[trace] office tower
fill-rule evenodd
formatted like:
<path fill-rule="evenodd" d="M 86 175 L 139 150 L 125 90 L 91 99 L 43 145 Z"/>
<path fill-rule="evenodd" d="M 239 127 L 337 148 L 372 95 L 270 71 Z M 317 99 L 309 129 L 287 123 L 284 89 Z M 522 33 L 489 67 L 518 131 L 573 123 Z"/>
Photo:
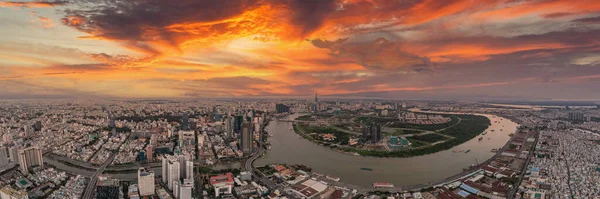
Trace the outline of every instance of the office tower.
<path fill-rule="evenodd" d="M 227 136 L 232 136 L 233 134 L 234 129 L 233 124 L 233 119 L 231 117 L 227 117 L 226 120 L 226 125 L 225 129 L 226 129 Z"/>
<path fill-rule="evenodd" d="M 42 125 L 41 121 L 36 121 L 34 125 L 34 127 L 33 125 L 35 131 L 41 131 L 42 127 Z"/>
<path fill-rule="evenodd" d="M 18 154 L 20 167 L 23 174 L 27 174 L 29 172 L 29 168 L 33 166 L 38 166 L 43 168 L 44 165 L 42 156 L 42 152 L 40 148 L 38 147 L 30 147 L 28 148 L 19 150 Z"/>
<path fill-rule="evenodd" d="M 120 192 L 120 187 L 119 180 L 110 178 L 110 176 L 99 176 L 98 179 L 96 191 L 96 199 L 112 199 L 119 198 Z"/>
<path fill-rule="evenodd" d="M 13 189 L 13 188 L 9 186 L 6 186 L 0 189 L 0 198 L 3 199 L 29 199 L 27 192 Z"/>
<path fill-rule="evenodd" d="M 185 130 L 189 130 L 189 114 L 187 111 L 183 113 L 182 118 L 182 129 Z"/>
<path fill-rule="evenodd" d="M 241 115 L 236 115 L 234 118 L 234 131 L 236 131 L 236 132 L 241 130 L 242 126 L 243 120 L 244 117 Z"/>
<path fill-rule="evenodd" d="M 253 142 L 252 127 L 252 123 L 246 122 L 243 123 L 242 131 L 240 135 L 240 146 L 244 154 L 251 154 L 252 152 Z"/>
<path fill-rule="evenodd" d="M 188 162 L 185 157 L 186 156 L 177 156 L 165 155 L 164 157 L 163 155 L 162 166 L 163 164 L 162 173 L 162 177 L 163 183 L 167 184 L 169 189 L 173 191 L 173 182 L 180 182 L 183 176 L 184 178 L 185 176 L 185 166 L 182 167 L 181 164 L 185 164 L 185 162 Z M 182 161 L 184 162 L 179 162 Z"/>
<path fill-rule="evenodd" d="M 7 147 L 0 147 L 0 167 L 4 166 L 8 164 L 9 164 L 8 149 Z"/>
<path fill-rule="evenodd" d="M 371 139 L 372 143 L 377 143 L 381 140 L 382 136 L 381 129 L 381 125 L 374 125 L 376 126 L 372 126 L 371 131 Z"/>
<path fill-rule="evenodd" d="M 276 112 L 279 113 L 285 113 L 289 112 L 289 106 L 282 104 L 276 104 Z"/>
<path fill-rule="evenodd" d="M 363 126 L 362 129 L 362 137 L 363 141 L 367 141 L 370 140 L 370 135 L 371 135 L 370 131 L 370 127 L 368 126 Z"/>
<path fill-rule="evenodd" d="M 146 155 L 147 157 L 145 158 L 149 161 L 147 162 L 152 162 L 153 160 L 153 147 L 152 145 L 148 145 L 146 148 Z"/>
<path fill-rule="evenodd" d="M 145 168 L 141 167 L 138 170 L 138 187 L 140 196 L 145 196 L 154 195 L 155 191 L 155 176 L 154 172 L 150 170 L 146 170 Z"/>
<path fill-rule="evenodd" d="M 10 161 L 14 162 L 14 163 L 18 162 L 18 147 L 16 146 L 12 146 L 8 149 L 9 151 L 9 155 Z"/>

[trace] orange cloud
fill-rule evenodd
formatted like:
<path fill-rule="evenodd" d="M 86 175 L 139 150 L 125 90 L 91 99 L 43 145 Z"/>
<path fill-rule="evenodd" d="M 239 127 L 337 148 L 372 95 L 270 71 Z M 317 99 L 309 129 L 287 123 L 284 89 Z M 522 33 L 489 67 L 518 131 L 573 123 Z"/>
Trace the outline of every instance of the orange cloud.
<path fill-rule="evenodd" d="M 57 6 L 61 6 L 65 5 L 69 3 L 68 1 L 30 1 L 26 2 L 12 1 L 0 1 L 0 7 L 12 7 L 33 8 L 48 8 Z"/>

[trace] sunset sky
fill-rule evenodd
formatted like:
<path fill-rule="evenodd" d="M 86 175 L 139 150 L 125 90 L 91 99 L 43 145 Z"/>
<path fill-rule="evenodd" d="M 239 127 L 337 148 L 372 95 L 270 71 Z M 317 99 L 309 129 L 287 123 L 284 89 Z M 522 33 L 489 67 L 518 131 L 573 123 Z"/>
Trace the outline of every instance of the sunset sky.
<path fill-rule="evenodd" d="M 395 99 L 520 99 L 543 100 L 600 100 L 600 1 L 596 0 L 104 0 L 10 1 L 0 0 L 0 99 L 41 98 L 181 98 L 310 96 L 316 92 L 333 97 L 371 97 Z"/>

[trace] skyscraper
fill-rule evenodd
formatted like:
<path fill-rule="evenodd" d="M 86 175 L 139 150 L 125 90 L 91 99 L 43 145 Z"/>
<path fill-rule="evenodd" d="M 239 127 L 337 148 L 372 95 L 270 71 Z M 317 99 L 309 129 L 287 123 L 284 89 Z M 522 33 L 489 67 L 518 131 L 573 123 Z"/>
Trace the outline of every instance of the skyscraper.
<path fill-rule="evenodd" d="M 370 127 L 365 125 L 365 126 L 362 127 L 362 138 L 364 142 L 365 140 L 365 142 L 369 140 L 370 140 L 371 133 L 371 129 Z"/>
<path fill-rule="evenodd" d="M 226 119 L 226 128 L 225 126 L 226 132 L 228 137 L 233 135 L 234 128 L 233 125 L 233 120 L 229 115 Z"/>
<path fill-rule="evenodd" d="M 186 175 L 184 180 L 192 180 L 193 182 L 194 176 L 194 163 L 191 161 L 187 161 L 186 163 L 186 167 L 185 171 Z"/>
<path fill-rule="evenodd" d="M 243 124 L 242 131 L 240 135 L 240 146 L 244 154 L 248 154 L 252 153 L 253 141 L 253 137 L 252 133 L 253 129 L 252 127 L 252 123 L 248 122 L 244 122 Z"/>
<path fill-rule="evenodd" d="M 372 125 L 371 128 L 371 142 L 373 143 L 377 143 L 381 140 L 382 136 L 381 129 L 381 125 L 377 124 L 379 125 Z"/>
<path fill-rule="evenodd" d="M 173 190 L 173 182 L 179 182 L 181 174 L 180 173 L 180 165 L 179 161 L 176 156 L 166 155 L 164 157 L 163 155 L 162 166 L 163 164 L 162 173 L 162 177 L 163 183 L 167 184 L 167 187 L 171 190 Z"/>
<path fill-rule="evenodd" d="M 289 111 L 289 106 L 288 106 L 284 104 L 276 104 L 276 112 L 279 113 L 288 113 Z"/>
<path fill-rule="evenodd" d="M 153 147 L 152 145 L 148 145 L 146 148 L 146 155 L 147 157 L 145 158 L 149 161 L 147 162 L 152 162 L 153 160 Z"/>
<path fill-rule="evenodd" d="M 31 147 L 24 149 L 19 150 L 18 154 L 20 167 L 21 171 L 23 174 L 27 174 L 29 172 L 29 168 L 33 166 L 38 166 L 43 168 L 44 164 L 42 154 L 42 152 L 40 148 L 36 146 L 37 147 Z"/>
<path fill-rule="evenodd" d="M 98 178 L 96 194 L 96 199 L 112 199 L 119 198 L 120 188 L 119 180 L 110 178 L 110 176 L 99 176 Z"/>
<path fill-rule="evenodd" d="M 154 195 L 155 191 L 155 176 L 154 172 L 150 170 L 146 170 L 145 168 L 141 167 L 138 170 L 138 184 L 139 192 L 140 196 L 145 196 Z"/>
<path fill-rule="evenodd" d="M 18 158 L 18 150 L 17 146 L 12 146 L 8 149 L 9 151 L 9 155 L 10 161 L 14 162 L 15 163 L 19 161 Z"/>
<path fill-rule="evenodd" d="M 7 147 L 0 147 L 0 167 L 4 166 L 8 164 L 9 164 L 8 150 Z"/>
<path fill-rule="evenodd" d="M 189 114 L 187 111 L 183 113 L 182 118 L 182 129 L 185 130 L 189 130 Z"/>
<path fill-rule="evenodd" d="M 244 120 L 244 116 L 240 115 L 236 115 L 234 118 L 234 131 L 236 131 L 236 132 L 241 130 L 243 121 Z"/>

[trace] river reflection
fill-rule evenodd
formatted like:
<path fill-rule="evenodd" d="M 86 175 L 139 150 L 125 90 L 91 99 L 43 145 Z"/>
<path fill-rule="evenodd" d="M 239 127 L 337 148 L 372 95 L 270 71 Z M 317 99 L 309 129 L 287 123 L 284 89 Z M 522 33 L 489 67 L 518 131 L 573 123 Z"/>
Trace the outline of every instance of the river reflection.
<path fill-rule="evenodd" d="M 263 165 L 276 163 L 299 164 L 307 165 L 317 172 L 341 178 L 341 182 L 357 185 L 368 186 L 375 182 L 387 182 L 403 186 L 418 184 L 424 184 L 439 181 L 461 172 L 465 168 L 477 162 L 482 162 L 494 156 L 490 149 L 502 147 L 510 138 L 508 134 L 515 132 L 518 125 L 510 120 L 490 115 L 483 115 L 490 119 L 492 125 L 487 129 L 487 133 L 482 141 L 478 141 L 479 136 L 451 149 L 428 155 L 408 158 L 384 158 L 355 156 L 337 152 L 326 147 L 320 146 L 302 138 L 289 129 L 289 123 L 273 121 L 265 129 L 274 136 L 269 138 L 272 147 L 263 158 L 256 161 L 256 165 Z M 292 120 L 301 115 L 293 114 L 281 120 Z M 468 150 L 472 150 L 468 153 L 460 152 L 456 153 L 452 150 Z M 373 168 L 373 171 L 360 170 L 361 167 Z"/>

